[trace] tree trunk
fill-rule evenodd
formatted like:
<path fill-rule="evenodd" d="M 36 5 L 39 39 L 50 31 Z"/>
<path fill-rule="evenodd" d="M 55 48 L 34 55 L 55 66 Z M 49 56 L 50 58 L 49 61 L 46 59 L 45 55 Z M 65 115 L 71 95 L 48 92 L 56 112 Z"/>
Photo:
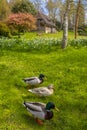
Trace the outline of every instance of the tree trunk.
<path fill-rule="evenodd" d="M 68 14 L 66 13 L 65 12 L 64 17 L 63 30 L 63 37 L 62 44 L 62 48 L 66 48 L 67 44 L 68 36 Z"/>
<path fill-rule="evenodd" d="M 63 34 L 62 47 L 63 49 L 66 48 L 67 44 L 68 36 L 68 15 L 70 2 L 69 0 L 66 0 L 66 8 L 64 16 L 63 30 Z"/>
<path fill-rule="evenodd" d="M 75 27 L 75 40 L 77 37 L 78 31 L 78 27 L 79 17 L 80 9 L 79 11 L 80 8 L 81 0 L 78 1 L 76 16 Z"/>

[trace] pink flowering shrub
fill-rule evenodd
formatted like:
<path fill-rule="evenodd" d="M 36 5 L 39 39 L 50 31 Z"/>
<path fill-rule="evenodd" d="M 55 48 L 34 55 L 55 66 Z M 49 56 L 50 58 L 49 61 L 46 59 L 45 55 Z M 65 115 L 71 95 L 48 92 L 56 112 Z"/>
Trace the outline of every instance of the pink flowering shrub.
<path fill-rule="evenodd" d="M 19 34 L 21 32 L 35 30 L 36 28 L 36 18 L 32 15 L 28 13 L 18 13 L 16 14 L 11 14 L 8 18 L 7 22 L 8 26 L 13 28 L 17 30 L 18 30 Z"/>

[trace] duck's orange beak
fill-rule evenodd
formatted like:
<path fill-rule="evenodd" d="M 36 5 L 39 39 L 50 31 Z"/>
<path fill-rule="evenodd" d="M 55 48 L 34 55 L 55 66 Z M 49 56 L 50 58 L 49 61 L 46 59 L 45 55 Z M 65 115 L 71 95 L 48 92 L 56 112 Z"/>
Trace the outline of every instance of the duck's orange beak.
<path fill-rule="evenodd" d="M 45 75 L 44 79 L 47 80 L 47 77 Z"/>

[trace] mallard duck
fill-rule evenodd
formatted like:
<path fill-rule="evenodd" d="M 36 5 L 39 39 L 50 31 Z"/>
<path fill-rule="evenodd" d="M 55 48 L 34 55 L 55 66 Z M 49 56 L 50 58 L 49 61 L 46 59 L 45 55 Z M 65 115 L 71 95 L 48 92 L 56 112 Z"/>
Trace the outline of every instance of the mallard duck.
<path fill-rule="evenodd" d="M 53 112 L 50 110 L 56 108 L 57 111 L 59 111 L 55 106 L 53 102 L 49 102 L 46 104 L 39 102 L 24 102 L 23 104 L 27 109 L 36 119 L 37 123 L 42 124 L 43 124 L 42 120 L 50 120 L 53 116 Z"/>
<path fill-rule="evenodd" d="M 35 77 L 25 78 L 22 80 L 28 84 L 28 86 L 35 86 L 42 83 L 44 81 L 44 77 L 46 77 L 42 74 L 40 74 L 39 77 Z"/>
<path fill-rule="evenodd" d="M 54 90 L 54 86 L 51 84 L 47 87 L 42 87 L 30 89 L 28 91 L 40 96 L 48 96 L 52 94 L 53 94 Z"/>

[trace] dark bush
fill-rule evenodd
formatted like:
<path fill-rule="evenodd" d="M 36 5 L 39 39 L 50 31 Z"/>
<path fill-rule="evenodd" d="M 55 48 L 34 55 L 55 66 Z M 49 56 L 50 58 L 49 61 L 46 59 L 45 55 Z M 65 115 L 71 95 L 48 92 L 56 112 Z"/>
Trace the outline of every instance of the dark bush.
<path fill-rule="evenodd" d="M 62 30 L 62 26 L 64 26 L 60 23 L 62 22 L 57 21 L 55 22 L 57 31 L 58 31 Z"/>
<path fill-rule="evenodd" d="M 16 29 L 11 25 L 9 26 L 8 24 L 9 30 L 10 28 L 11 35 L 16 36 L 14 35 L 18 35 L 18 30 Z"/>
<path fill-rule="evenodd" d="M 11 35 L 10 31 L 8 27 L 5 23 L 1 22 L 0 23 L 0 37 L 4 36 L 5 37 L 9 37 L 10 39 Z"/>
<path fill-rule="evenodd" d="M 78 30 L 78 34 L 81 35 L 87 36 L 87 26 L 85 25 L 83 25 L 79 27 Z"/>

